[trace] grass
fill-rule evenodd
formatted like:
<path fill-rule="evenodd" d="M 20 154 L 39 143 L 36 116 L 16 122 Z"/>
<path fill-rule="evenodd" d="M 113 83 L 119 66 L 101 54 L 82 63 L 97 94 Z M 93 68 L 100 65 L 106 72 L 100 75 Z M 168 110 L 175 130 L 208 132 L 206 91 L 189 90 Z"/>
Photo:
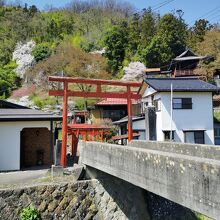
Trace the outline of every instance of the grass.
<path fill-rule="evenodd" d="M 220 122 L 220 112 L 214 112 L 214 119 L 216 122 Z"/>
<path fill-rule="evenodd" d="M 56 103 L 56 98 L 54 97 L 49 97 L 43 98 L 39 97 L 36 93 L 32 93 L 29 97 L 29 98 L 34 104 L 35 105 L 41 109 L 45 107 L 47 105 L 49 105 L 54 106 Z"/>
<path fill-rule="evenodd" d="M 198 220 L 212 220 L 212 219 L 208 217 L 198 213 L 195 213 Z"/>

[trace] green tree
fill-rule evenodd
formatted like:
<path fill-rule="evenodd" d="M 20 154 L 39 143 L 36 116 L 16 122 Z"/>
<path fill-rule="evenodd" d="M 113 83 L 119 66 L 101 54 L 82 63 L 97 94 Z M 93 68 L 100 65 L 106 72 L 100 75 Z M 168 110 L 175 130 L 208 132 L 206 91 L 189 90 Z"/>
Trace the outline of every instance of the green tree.
<path fill-rule="evenodd" d="M 200 63 L 199 66 L 196 71 L 198 74 L 206 76 L 208 79 L 213 77 L 214 74 L 220 71 L 220 31 L 217 29 L 211 29 L 213 30 L 206 31 L 206 33 L 202 42 L 197 43 L 196 47 L 196 51 L 197 53 L 202 55 L 206 55 L 210 57 L 210 59 L 206 60 L 205 61 Z"/>
<path fill-rule="evenodd" d="M 128 49 L 127 53 L 130 53 L 131 58 L 136 52 L 141 41 L 140 42 L 141 28 L 141 18 L 139 14 L 140 13 L 135 13 L 132 17 L 131 21 L 129 22 L 128 31 Z M 128 54 L 126 55 L 129 56 Z"/>
<path fill-rule="evenodd" d="M 17 88 L 21 85 L 21 81 L 19 77 L 15 74 L 14 69 L 16 67 L 15 63 L 8 63 L 10 64 L 3 66 L 5 67 L 0 68 L 0 99 L 4 99 L 9 97 L 12 91 L 13 90 Z"/>
<path fill-rule="evenodd" d="M 149 46 L 148 46 L 142 50 L 142 59 L 148 67 L 157 67 L 162 65 L 166 65 L 170 63 L 171 59 L 175 57 L 181 53 L 185 50 L 187 35 L 187 30 L 186 25 L 182 19 L 176 17 L 172 14 L 167 14 L 163 16 L 159 22 L 157 33 L 152 39 L 152 40 Z"/>
<path fill-rule="evenodd" d="M 206 33 L 206 31 L 210 30 L 212 27 L 208 20 L 204 19 L 200 19 L 196 21 L 192 28 L 189 29 L 189 37 L 188 42 L 190 47 L 194 49 L 196 49 L 196 44 L 203 41 Z"/>
<path fill-rule="evenodd" d="M 140 26 L 141 28 L 140 38 L 139 51 L 143 50 L 141 49 L 148 47 L 153 37 L 156 33 L 157 29 L 157 25 L 156 27 L 159 18 L 158 14 L 154 13 L 151 9 L 152 8 L 147 8 L 149 9 L 143 9 L 142 12 L 142 17 Z"/>
<path fill-rule="evenodd" d="M 123 61 L 125 57 L 125 52 L 128 45 L 128 39 L 127 24 L 126 22 L 122 22 L 120 25 L 114 26 L 111 30 L 107 32 L 104 39 L 105 49 L 105 55 L 108 59 L 108 63 L 110 71 L 114 74 L 116 74 L 122 64 Z"/>
<path fill-rule="evenodd" d="M 152 40 L 149 46 L 142 50 L 142 58 L 144 62 L 147 67 L 160 67 L 163 65 L 167 64 L 172 58 L 172 53 L 171 48 L 166 41 L 162 36 L 155 36 Z"/>
<path fill-rule="evenodd" d="M 125 56 L 127 61 L 139 61 L 140 59 L 141 51 L 149 45 L 152 39 L 156 32 L 157 15 L 156 14 L 152 12 L 151 8 L 147 8 L 149 9 L 144 9 L 140 12 L 134 14 L 129 22 L 128 27 L 128 45 Z"/>

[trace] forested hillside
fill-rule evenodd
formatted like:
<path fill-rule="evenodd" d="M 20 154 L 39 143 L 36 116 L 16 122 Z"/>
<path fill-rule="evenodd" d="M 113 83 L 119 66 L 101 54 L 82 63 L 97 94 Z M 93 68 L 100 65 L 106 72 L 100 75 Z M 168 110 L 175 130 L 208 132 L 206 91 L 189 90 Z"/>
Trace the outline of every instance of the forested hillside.
<path fill-rule="evenodd" d="M 0 0 L 0 98 L 7 98 L 13 89 L 18 88 L 24 82 L 32 82 L 38 78 L 43 83 L 48 75 L 60 75 L 61 73 L 67 76 L 79 76 L 91 78 L 120 78 L 123 74 L 123 67 L 128 65 L 130 62 L 139 61 L 143 63 L 148 67 L 162 67 L 162 69 L 168 69 L 171 59 L 183 52 L 187 47 L 202 55 L 211 55 L 213 58 L 210 62 L 201 64 L 198 70 L 202 74 L 207 74 L 211 77 L 220 66 L 220 31 L 217 24 L 210 24 L 207 20 L 201 19 L 196 21 L 192 27 L 187 26 L 183 18 L 183 12 L 180 10 L 174 13 L 166 14 L 162 16 L 149 8 L 138 11 L 126 2 L 109 0 L 99 1 L 75 1 L 67 6 L 66 8 L 56 9 L 51 8 L 46 11 L 39 11 L 36 6 L 5 5 L 4 1 Z M 30 63 L 26 65 L 24 75 L 16 73 L 18 61 L 13 58 L 13 53 L 17 47 L 24 45 L 29 41 L 33 42 L 28 55 L 33 57 Z"/>

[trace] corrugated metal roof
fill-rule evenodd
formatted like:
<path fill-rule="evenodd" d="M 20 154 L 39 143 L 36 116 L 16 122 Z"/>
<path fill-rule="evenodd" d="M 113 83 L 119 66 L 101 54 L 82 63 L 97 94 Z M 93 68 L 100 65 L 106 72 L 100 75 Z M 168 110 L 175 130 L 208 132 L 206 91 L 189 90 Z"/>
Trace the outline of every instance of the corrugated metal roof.
<path fill-rule="evenodd" d="M 119 98 L 107 98 L 95 104 L 96 105 L 127 105 L 127 99 Z M 137 104 L 138 102 L 136 100 L 132 100 L 132 104 Z"/>
<path fill-rule="evenodd" d="M 120 124 L 127 123 L 128 121 L 128 116 L 125 117 L 117 121 L 113 122 L 113 124 L 117 124 L 115 125 Z M 132 116 L 132 121 L 136 121 L 145 119 L 145 117 L 143 116 Z"/>
<path fill-rule="evenodd" d="M 125 135 L 121 135 L 113 136 L 111 139 L 114 141 L 124 139 L 128 139 L 128 134 L 123 134 Z M 141 135 L 138 133 L 133 133 L 132 136 L 134 137 L 138 137 Z"/>
<path fill-rule="evenodd" d="M 144 81 L 146 83 L 154 89 L 159 92 L 164 92 L 171 91 L 171 84 L 172 82 L 173 90 L 174 91 L 188 91 L 197 92 L 195 91 L 202 92 L 215 92 L 220 90 L 220 88 L 216 86 L 198 79 L 199 78 L 145 78 Z"/>

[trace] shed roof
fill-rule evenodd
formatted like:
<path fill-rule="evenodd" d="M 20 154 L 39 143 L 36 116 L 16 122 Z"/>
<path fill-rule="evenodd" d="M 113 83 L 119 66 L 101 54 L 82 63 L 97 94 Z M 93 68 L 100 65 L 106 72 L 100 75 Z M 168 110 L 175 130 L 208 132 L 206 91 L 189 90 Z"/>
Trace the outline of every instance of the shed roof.
<path fill-rule="evenodd" d="M 8 109 L 4 108 L 6 109 L 0 109 L 0 121 L 52 121 L 50 120 L 58 121 L 62 120 L 62 117 L 57 115 L 54 115 L 50 113 L 46 113 L 42 111 L 31 109 Z"/>
<path fill-rule="evenodd" d="M 150 86 L 155 90 L 159 92 L 167 92 L 171 91 L 171 85 L 172 83 L 173 91 L 179 92 L 183 91 L 196 92 L 216 92 L 220 90 L 220 88 L 216 86 L 198 79 L 199 78 L 194 78 L 190 77 L 192 78 L 146 78 L 145 77 L 144 82 Z"/>
<path fill-rule="evenodd" d="M 126 116 L 117 121 L 113 122 L 113 124 L 117 125 L 127 123 L 128 121 L 128 116 Z M 145 117 L 143 116 L 132 116 L 132 121 L 137 121 L 145 119 Z"/>

